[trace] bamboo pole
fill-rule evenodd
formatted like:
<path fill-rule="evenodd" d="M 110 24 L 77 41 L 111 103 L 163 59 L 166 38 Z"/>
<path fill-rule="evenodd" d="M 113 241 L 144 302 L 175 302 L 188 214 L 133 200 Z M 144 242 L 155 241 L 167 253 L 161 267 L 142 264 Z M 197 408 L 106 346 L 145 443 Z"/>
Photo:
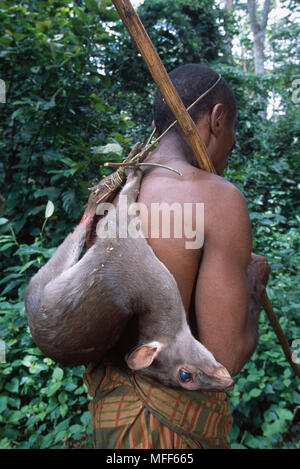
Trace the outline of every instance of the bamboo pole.
<path fill-rule="evenodd" d="M 204 169 L 209 172 L 216 173 L 208 152 L 193 121 L 185 108 L 162 63 L 150 39 L 129 0 L 112 0 L 125 26 L 128 31 L 148 68 L 162 95 L 176 118 L 190 145 L 197 159 L 200 168 Z M 265 291 L 261 299 L 262 305 L 268 317 L 288 361 L 298 377 L 300 377 L 300 369 L 298 365 L 292 361 L 292 356 L 287 339 L 283 332 L 277 317 L 272 307 L 272 305 Z"/>

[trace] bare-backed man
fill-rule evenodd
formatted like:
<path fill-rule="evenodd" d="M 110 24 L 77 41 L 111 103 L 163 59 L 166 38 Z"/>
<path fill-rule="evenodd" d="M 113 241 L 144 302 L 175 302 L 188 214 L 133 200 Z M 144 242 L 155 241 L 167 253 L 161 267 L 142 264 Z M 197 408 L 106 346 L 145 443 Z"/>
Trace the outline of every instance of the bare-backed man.
<path fill-rule="evenodd" d="M 148 241 L 157 256 L 173 274 L 177 282 L 188 317 L 194 327 L 194 334 L 213 354 L 218 362 L 225 366 L 232 376 L 237 375 L 256 349 L 258 337 L 258 319 L 261 295 L 266 285 L 270 269 L 265 258 L 251 254 L 252 239 L 251 228 L 247 206 L 244 196 L 235 186 L 224 179 L 222 175 L 235 142 L 235 131 L 237 120 L 237 108 L 233 92 L 223 78 L 191 111 L 191 115 L 208 150 L 217 174 L 212 174 L 200 169 L 193 153 L 180 129 L 176 127 L 167 133 L 158 146 L 147 158 L 145 162 L 163 164 L 179 170 L 182 176 L 158 167 L 146 168 L 138 200 L 148 207 L 148 219 L 143 219 L 144 226 L 148 226 Z M 158 383 L 132 375 L 128 378 L 114 363 L 108 360 L 98 366 L 93 365 L 87 370 L 85 378 L 94 399 L 90 406 L 93 423 L 95 448 L 219 448 L 228 447 L 227 438 L 232 421 L 229 411 L 229 398 L 225 392 L 194 392 L 170 389 Z M 151 206 L 164 203 L 172 204 L 204 204 L 204 245 L 194 248 L 187 248 L 187 238 L 152 236 L 149 227 L 156 223 L 151 217 Z M 219 76 L 214 70 L 197 64 L 187 64 L 174 70 L 170 76 L 185 106 L 189 106 L 216 82 Z M 154 104 L 154 124 L 157 136 L 161 135 L 175 119 L 161 95 L 157 92 Z M 197 228 L 197 211 L 193 210 L 184 223 Z M 171 220 L 170 234 L 174 233 L 175 215 Z"/>

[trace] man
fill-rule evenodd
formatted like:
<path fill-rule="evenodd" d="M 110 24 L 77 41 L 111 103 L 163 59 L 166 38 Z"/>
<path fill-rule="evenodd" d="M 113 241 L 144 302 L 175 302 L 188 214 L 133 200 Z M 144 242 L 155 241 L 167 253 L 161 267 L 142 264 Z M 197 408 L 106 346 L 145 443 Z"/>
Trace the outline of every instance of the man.
<path fill-rule="evenodd" d="M 199 249 L 186 249 L 186 238 L 151 238 L 151 232 L 148 241 L 157 256 L 173 274 L 177 282 L 189 320 L 194 326 L 194 334 L 213 354 L 217 361 L 224 365 L 232 376 L 236 375 L 250 358 L 257 345 L 257 327 L 261 295 L 266 285 L 270 269 L 265 258 L 251 254 L 251 227 L 245 199 L 237 188 L 221 177 L 234 144 L 237 113 L 234 95 L 223 78 L 192 110 L 191 114 L 210 155 L 218 175 L 212 174 L 199 169 L 194 155 L 178 127 L 169 131 L 145 162 L 167 165 L 180 171 L 182 176 L 158 167 L 145 170 L 138 200 L 148 207 L 149 219 L 142 222 L 151 226 L 151 204 L 165 202 L 170 205 L 174 203 L 203 203 L 205 216 L 204 231 L 204 246 Z M 95 448 L 219 448 L 228 447 L 226 438 L 230 430 L 232 420 L 229 414 L 229 400 L 225 393 L 185 391 L 169 389 L 152 380 L 129 374 L 120 364 L 113 353 L 101 364 L 91 364 L 85 374 L 85 380 L 94 399 L 90 405 L 93 424 Z M 188 64 L 175 69 L 170 76 L 185 106 L 189 106 L 218 80 L 218 75 L 215 71 L 197 64 Z M 161 135 L 175 119 L 158 91 L 154 105 L 154 122 L 157 136 Z M 195 212 L 189 221 L 196 227 Z"/>

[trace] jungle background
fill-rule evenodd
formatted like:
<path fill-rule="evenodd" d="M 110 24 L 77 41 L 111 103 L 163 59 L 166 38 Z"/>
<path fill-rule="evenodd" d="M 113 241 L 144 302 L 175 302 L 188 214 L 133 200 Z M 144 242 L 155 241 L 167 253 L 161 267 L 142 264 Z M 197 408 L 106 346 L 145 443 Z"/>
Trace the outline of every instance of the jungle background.
<path fill-rule="evenodd" d="M 0 294 L 0 448 L 90 448 L 92 444 L 90 418 L 87 407 L 88 397 L 82 381 L 83 367 L 65 368 L 45 357 L 32 341 L 27 323 L 23 300 L 24 290 L 30 278 L 47 260 L 58 245 L 79 221 L 92 184 L 109 171 L 103 168 L 103 161 L 122 160 L 137 140 L 145 141 L 150 134 L 152 117 L 151 103 L 155 89 L 152 80 L 110 1 L 21 0 L 17 2 L 0 0 L 0 112 L 0 194 L 1 202 L 0 235 L 1 268 Z M 291 346 L 299 339 L 299 206 L 296 199 L 299 188 L 299 143 L 298 139 L 300 87 L 297 2 L 293 0 L 192 0 L 145 0 L 138 8 L 138 12 L 168 71 L 183 63 L 198 62 L 212 66 L 224 76 L 236 94 L 239 111 L 237 143 L 224 176 L 240 188 L 247 199 L 253 228 L 253 251 L 266 256 L 272 268 L 268 293 Z M 231 448 L 299 448 L 300 389 L 298 380 L 285 358 L 266 316 L 262 311 L 259 324 L 260 338 L 258 348 L 238 377 L 230 399 L 234 423 L 230 436 Z"/>

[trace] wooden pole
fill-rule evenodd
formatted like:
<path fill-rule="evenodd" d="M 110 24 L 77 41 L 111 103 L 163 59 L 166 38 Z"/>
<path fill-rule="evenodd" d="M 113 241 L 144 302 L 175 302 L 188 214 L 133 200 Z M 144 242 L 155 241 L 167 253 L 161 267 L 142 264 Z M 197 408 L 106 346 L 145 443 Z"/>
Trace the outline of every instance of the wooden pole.
<path fill-rule="evenodd" d="M 298 365 L 292 360 L 292 354 L 286 337 L 283 331 L 266 292 L 266 291 L 262 294 L 261 302 L 263 307 L 265 311 L 277 337 L 281 345 L 285 355 L 288 361 L 298 377 L 300 378 L 300 369 Z"/>
<path fill-rule="evenodd" d="M 190 145 L 193 150 L 198 162 L 200 168 L 204 169 L 209 172 L 216 173 L 207 150 L 199 134 L 198 130 L 182 102 L 165 69 L 150 39 L 129 0 L 112 0 L 124 24 L 142 56 L 148 68 L 162 95 L 176 118 Z M 300 377 L 300 369 L 298 365 L 292 361 L 292 355 L 286 338 L 283 332 L 277 317 L 275 314 L 270 301 L 265 290 L 261 300 L 262 304 L 273 328 L 282 347 L 286 357 L 298 377 Z"/>
<path fill-rule="evenodd" d="M 123 22 L 147 66 L 163 97 L 176 118 L 192 149 L 197 159 L 200 168 L 204 169 L 209 172 L 216 173 L 205 145 L 202 141 L 197 128 L 194 122 L 186 110 L 184 105 L 181 100 L 158 55 L 149 37 L 129 0 L 112 0 Z"/>

